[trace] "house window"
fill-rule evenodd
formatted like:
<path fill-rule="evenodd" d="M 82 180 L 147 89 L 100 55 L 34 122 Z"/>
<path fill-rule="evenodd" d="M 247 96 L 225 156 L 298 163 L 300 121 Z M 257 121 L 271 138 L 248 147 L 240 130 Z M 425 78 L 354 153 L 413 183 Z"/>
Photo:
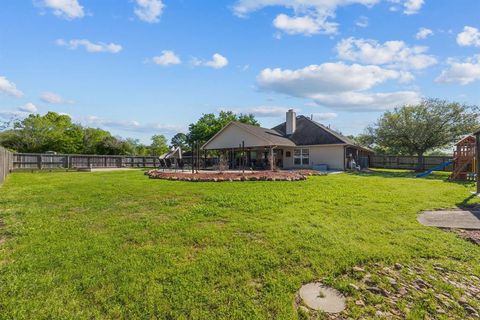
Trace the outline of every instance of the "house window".
<path fill-rule="evenodd" d="M 309 149 L 294 149 L 294 165 L 309 165 Z"/>
<path fill-rule="evenodd" d="M 290 151 L 286 151 L 286 156 L 287 158 L 291 157 L 291 152 Z"/>

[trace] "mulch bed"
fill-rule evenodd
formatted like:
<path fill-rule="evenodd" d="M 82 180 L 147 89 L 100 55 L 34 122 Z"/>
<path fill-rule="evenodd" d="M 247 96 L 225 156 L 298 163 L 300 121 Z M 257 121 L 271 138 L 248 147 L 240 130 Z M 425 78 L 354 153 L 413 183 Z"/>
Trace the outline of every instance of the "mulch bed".
<path fill-rule="evenodd" d="M 325 175 L 325 173 L 312 170 L 284 171 L 267 171 L 245 172 L 246 173 L 238 172 L 213 172 L 209 173 L 203 172 L 199 173 L 183 172 L 166 172 L 159 170 L 151 170 L 144 173 L 153 179 L 175 180 L 195 182 L 214 182 L 237 181 L 297 181 L 306 180 L 306 176 L 321 175 Z"/>

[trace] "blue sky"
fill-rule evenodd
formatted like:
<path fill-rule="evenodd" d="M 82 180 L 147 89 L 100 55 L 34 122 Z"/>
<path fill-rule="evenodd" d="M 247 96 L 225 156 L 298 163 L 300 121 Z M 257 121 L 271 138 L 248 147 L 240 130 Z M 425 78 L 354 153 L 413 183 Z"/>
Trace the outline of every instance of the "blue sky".
<path fill-rule="evenodd" d="M 208 1 L 186 0 L 2 0 L 0 12 L 0 117 L 22 117 L 31 112 L 44 113 L 50 110 L 70 114 L 75 121 L 86 125 L 105 128 L 118 135 L 138 138 L 147 143 L 152 134 L 164 134 L 170 137 L 176 132 L 183 131 L 204 113 L 226 110 L 255 114 L 263 125 L 269 127 L 281 122 L 287 109 L 293 108 L 347 134 L 358 134 L 384 111 L 405 103 L 414 103 L 423 97 L 435 97 L 480 105 L 480 0 L 224 0 Z"/>

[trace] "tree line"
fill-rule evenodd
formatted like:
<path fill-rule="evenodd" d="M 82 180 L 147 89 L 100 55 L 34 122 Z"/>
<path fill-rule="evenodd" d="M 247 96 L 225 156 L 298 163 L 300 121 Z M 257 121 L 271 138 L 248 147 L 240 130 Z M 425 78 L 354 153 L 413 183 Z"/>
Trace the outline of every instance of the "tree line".
<path fill-rule="evenodd" d="M 258 126 L 259 123 L 252 114 L 237 114 L 231 111 L 222 111 L 217 114 L 211 113 L 205 114 L 194 123 L 189 125 L 188 132 L 175 134 L 169 143 L 164 135 L 158 134 L 152 136 L 150 145 L 141 144 L 137 139 L 118 137 L 103 129 L 86 127 L 73 122 L 69 116 L 51 112 L 44 115 L 32 114 L 22 120 L 18 120 L 11 123 L 0 123 L 0 145 L 18 152 L 39 152 L 53 151 L 60 153 L 128 155 L 159 155 L 168 151 L 170 147 L 180 146 L 186 152 L 195 141 L 201 145 L 214 136 L 217 132 L 231 121 L 235 121 Z M 415 105 L 405 105 L 386 112 L 372 125 L 367 127 L 363 133 L 352 137 L 357 144 L 369 148 L 378 154 L 403 155 L 415 155 L 420 158 L 429 153 L 449 147 L 465 135 L 479 128 L 479 107 L 437 99 L 426 99 Z"/>
<path fill-rule="evenodd" d="M 68 154 L 130 155 L 149 155 L 156 156 L 166 153 L 172 147 L 179 147 L 188 152 L 193 142 L 204 143 L 223 127 L 231 121 L 238 121 L 255 125 L 260 125 L 253 115 L 236 114 L 230 111 L 223 111 L 216 115 L 212 113 L 203 115 L 197 122 L 190 124 L 188 133 L 178 133 L 173 136 L 169 144 L 167 138 L 161 134 L 156 134 L 151 137 L 151 141 L 149 145 L 141 143 L 138 139 L 118 137 L 113 135 L 108 131 L 103 129 L 87 127 L 73 122 L 69 116 L 53 112 L 49 112 L 44 115 L 32 114 L 21 120 L 13 120 L 0 122 L 0 145 L 15 152 L 28 153 L 43 153 L 49 151 Z"/>

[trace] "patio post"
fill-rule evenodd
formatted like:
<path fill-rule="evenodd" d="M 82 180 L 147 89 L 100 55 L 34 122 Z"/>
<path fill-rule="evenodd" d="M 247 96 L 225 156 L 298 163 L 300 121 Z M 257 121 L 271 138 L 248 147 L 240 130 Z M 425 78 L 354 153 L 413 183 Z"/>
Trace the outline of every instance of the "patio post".
<path fill-rule="evenodd" d="M 271 146 L 269 150 L 270 170 L 273 171 L 274 169 L 274 158 L 273 147 Z"/>
<path fill-rule="evenodd" d="M 241 144 L 242 148 L 242 173 L 246 172 L 245 171 L 245 161 L 246 163 L 245 158 L 245 143 L 246 142 L 242 141 L 242 146 Z"/>

